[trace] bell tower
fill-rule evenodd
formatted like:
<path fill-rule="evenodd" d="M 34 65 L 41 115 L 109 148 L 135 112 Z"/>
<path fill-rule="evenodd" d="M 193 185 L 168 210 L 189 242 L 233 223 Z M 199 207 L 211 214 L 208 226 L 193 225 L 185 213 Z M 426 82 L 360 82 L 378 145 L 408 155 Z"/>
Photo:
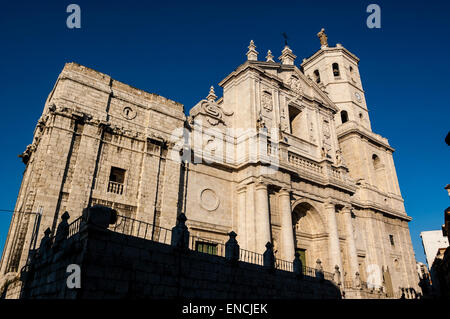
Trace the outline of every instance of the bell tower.
<path fill-rule="evenodd" d="M 309 58 L 303 60 L 302 67 L 305 75 L 311 78 L 328 96 L 332 100 L 339 110 L 335 115 L 336 131 L 340 148 L 344 159 L 348 164 L 351 176 L 360 184 L 359 192 L 365 193 L 366 198 L 376 199 L 378 206 L 390 206 L 403 213 L 404 209 L 392 155 L 394 150 L 389 144 L 386 138 L 372 132 L 369 114 L 358 68 L 359 58 L 347 50 L 339 43 L 334 47 L 329 46 L 327 36 L 323 28 L 317 35 L 320 41 L 321 48 Z"/>
<path fill-rule="evenodd" d="M 323 28 L 317 35 L 320 40 L 321 46 L 320 50 L 308 58 L 303 60 L 302 66 L 304 74 L 308 76 L 320 86 L 324 90 L 339 109 L 339 113 L 336 114 L 335 122 L 338 126 L 348 121 L 352 121 L 371 131 L 371 126 L 367 107 L 363 88 L 358 68 L 359 58 L 347 50 L 339 43 L 334 47 L 329 47 L 327 37 Z"/>

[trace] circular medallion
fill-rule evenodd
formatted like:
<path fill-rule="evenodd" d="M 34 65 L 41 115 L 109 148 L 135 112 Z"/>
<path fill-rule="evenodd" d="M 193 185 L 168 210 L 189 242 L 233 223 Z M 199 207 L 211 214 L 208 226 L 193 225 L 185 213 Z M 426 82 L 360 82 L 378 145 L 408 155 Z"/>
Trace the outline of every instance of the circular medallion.
<path fill-rule="evenodd" d="M 200 203 L 201 207 L 208 211 L 213 211 L 217 209 L 219 205 L 219 199 L 216 193 L 211 189 L 204 189 L 204 190 L 200 192 Z"/>

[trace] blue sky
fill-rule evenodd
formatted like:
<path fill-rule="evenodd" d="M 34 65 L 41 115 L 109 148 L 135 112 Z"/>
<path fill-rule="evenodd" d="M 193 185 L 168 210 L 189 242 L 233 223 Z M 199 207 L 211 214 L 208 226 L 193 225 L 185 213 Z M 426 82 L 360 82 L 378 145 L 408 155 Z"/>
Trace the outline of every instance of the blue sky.
<path fill-rule="evenodd" d="M 277 58 L 283 47 L 282 32 L 288 33 L 290 47 L 298 57 L 297 64 L 320 48 L 316 33 L 324 26 L 331 46 L 340 43 L 360 58 L 360 70 L 374 132 L 385 136 L 396 150 L 394 158 L 407 213 L 414 219 L 409 225 L 417 260 L 425 261 L 419 235 L 421 231 L 440 229 L 445 208 L 449 206 L 449 198 L 443 187 L 450 182 L 449 148 L 443 140 L 449 129 L 450 109 L 448 99 L 450 64 L 450 3 L 441 1 L 238 1 L 121 1 L 16 1 L 2 2 L 0 13 L 0 76 L 1 115 L 0 136 L 2 179 L 0 186 L 0 209 L 13 209 L 25 167 L 17 156 L 32 142 L 32 135 L 45 101 L 65 63 L 73 61 L 105 73 L 118 80 L 144 90 L 162 95 L 185 105 L 186 112 L 207 94 L 212 84 L 221 95 L 217 83 L 244 61 L 249 41 L 253 38 L 262 59 L 269 48 Z M 369 29 L 366 25 L 366 8 L 371 2 L 381 5 L 381 29 Z M 81 8 L 81 29 L 67 29 L 66 24 L 66 6 L 76 2 Z M 11 214 L 0 212 L 0 252 L 6 239 Z"/>

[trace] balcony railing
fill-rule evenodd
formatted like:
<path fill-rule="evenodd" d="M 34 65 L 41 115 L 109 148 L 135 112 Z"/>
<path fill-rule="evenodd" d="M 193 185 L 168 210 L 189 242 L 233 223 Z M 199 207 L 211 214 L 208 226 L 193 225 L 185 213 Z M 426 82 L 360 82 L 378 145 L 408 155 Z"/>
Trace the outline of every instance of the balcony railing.
<path fill-rule="evenodd" d="M 107 192 L 116 194 L 121 195 L 123 194 L 124 186 L 124 184 L 111 181 L 109 181 L 108 185 Z"/>
<path fill-rule="evenodd" d="M 309 170 L 319 174 L 322 174 L 323 170 L 321 165 L 315 163 L 309 160 L 305 159 L 298 155 L 294 153 L 290 152 L 288 152 L 288 160 L 289 164 L 293 165 L 293 166 L 307 170 Z"/>
<path fill-rule="evenodd" d="M 325 181 L 329 181 L 335 184 L 346 187 L 354 188 L 354 181 L 349 176 L 346 169 L 341 167 L 335 167 L 330 160 L 318 162 L 316 160 L 310 159 L 291 150 L 281 147 L 270 142 L 267 145 L 267 152 L 269 157 L 278 158 L 281 163 L 290 166 L 294 169 L 296 169 L 308 176 Z"/>

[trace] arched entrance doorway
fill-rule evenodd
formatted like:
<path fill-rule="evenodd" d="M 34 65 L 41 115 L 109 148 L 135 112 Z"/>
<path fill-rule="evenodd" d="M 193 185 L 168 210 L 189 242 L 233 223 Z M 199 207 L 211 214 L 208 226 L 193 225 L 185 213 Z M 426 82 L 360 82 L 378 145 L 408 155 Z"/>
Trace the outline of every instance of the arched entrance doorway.
<path fill-rule="evenodd" d="M 328 235 L 326 231 L 325 225 L 318 211 L 309 203 L 305 202 L 302 202 L 295 205 L 292 214 L 292 221 L 294 233 L 294 241 L 296 252 L 299 252 L 303 265 L 313 268 L 316 266 L 317 259 L 321 260 L 323 265 L 328 262 Z"/>

